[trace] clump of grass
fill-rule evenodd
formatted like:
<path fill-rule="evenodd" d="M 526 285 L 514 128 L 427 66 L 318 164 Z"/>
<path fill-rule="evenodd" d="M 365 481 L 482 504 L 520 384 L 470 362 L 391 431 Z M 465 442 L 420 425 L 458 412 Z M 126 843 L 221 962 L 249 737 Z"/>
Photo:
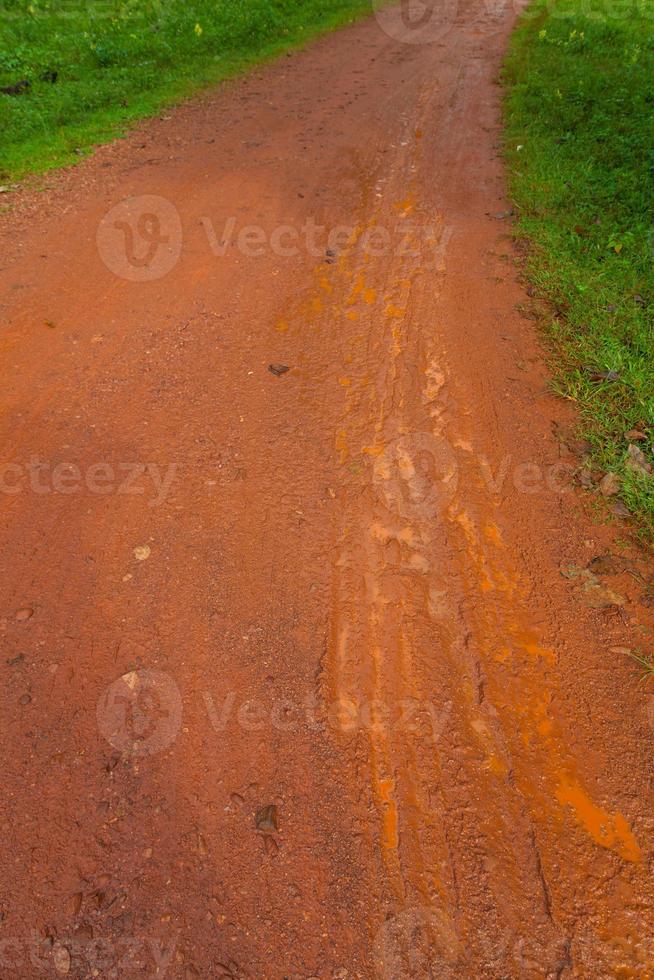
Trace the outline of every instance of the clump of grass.
<path fill-rule="evenodd" d="M 584 435 L 592 447 L 591 460 L 596 469 L 620 475 L 622 499 L 635 516 L 645 539 L 654 537 L 654 478 L 630 462 L 627 432 L 638 428 L 643 437 L 637 442 L 647 465 L 654 464 L 654 130 L 654 9 L 639 0 L 561 0 L 558 4 L 537 0 L 528 10 L 515 34 L 505 69 L 507 153 L 512 194 L 520 212 L 518 233 L 531 243 L 526 269 L 537 293 L 548 300 L 546 327 L 552 350 L 556 390 L 578 404 Z"/>
<path fill-rule="evenodd" d="M 654 680 L 654 662 L 651 657 L 633 650 L 630 654 L 631 658 L 640 666 L 640 683 Z"/>
<path fill-rule="evenodd" d="M 69 163 L 93 146 L 123 132 L 128 123 L 148 115 L 206 85 L 239 72 L 256 61 L 268 58 L 369 11 L 369 0 L 131 0 L 5 0 L 0 3 L 0 89 L 27 83 L 20 94 L 0 94 L 0 181 L 16 179 Z"/>

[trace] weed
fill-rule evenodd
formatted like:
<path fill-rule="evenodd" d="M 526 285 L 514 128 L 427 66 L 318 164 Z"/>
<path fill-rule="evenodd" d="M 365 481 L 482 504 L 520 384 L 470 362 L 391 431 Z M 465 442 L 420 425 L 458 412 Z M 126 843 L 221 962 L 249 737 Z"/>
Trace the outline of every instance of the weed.
<path fill-rule="evenodd" d="M 638 442 L 647 466 L 654 463 L 654 87 L 654 15 L 637 1 L 610 5 L 601 13 L 580 0 L 563 0 L 555 5 L 537 0 L 516 31 L 504 72 L 507 148 L 512 194 L 519 211 L 518 234 L 532 242 L 526 270 L 538 294 L 550 301 L 545 326 L 552 352 L 555 390 L 578 403 L 584 438 L 591 443 L 593 466 L 620 475 L 622 499 L 635 516 L 645 540 L 654 536 L 654 477 L 632 465 L 626 433 L 636 430 L 642 434 Z"/>
<path fill-rule="evenodd" d="M 79 160 L 81 153 L 124 132 L 129 124 L 191 94 L 199 88 L 238 73 L 251 64 L 303 43 L 313 36 L 370 11 L 367 0 L 57 0 L 55 0 L 5 0 L 0 3 L 0 89 L 28 83 L 20 94 L 0 94 L 0 179 L 16 179 Z"/>

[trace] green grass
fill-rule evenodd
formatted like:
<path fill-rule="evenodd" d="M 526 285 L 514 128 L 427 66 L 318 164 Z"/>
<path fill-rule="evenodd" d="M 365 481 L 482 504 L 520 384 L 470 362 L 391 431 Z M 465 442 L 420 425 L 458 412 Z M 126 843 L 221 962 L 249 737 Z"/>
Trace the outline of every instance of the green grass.
<path fill-rule="evenodd" d="M 519 213 L 518 234 L 530 243 L 526 270 L 537 296 L 547 301 L 541 308 L 552 353 L 556 391 L 578 403 L 583 434 L 591 446 L 590 460 L 597 473 L 615 472 L 621 479 L 620 496 L 633 514 L 644 539 L 654 537 L 654 478 L 629 465 L 627 431 L 639 428 L 648 438 L 637 443 L 647 462 L 654 464 L 654 131 L 654 5 L 646 0 L 567 0 L 555 3 L 536 0 L 518 26 L 505 68 L 507 148 L 512 195 Z"/>
<path fill-rule="evenodd" d="M 16 95 L 0 94 L 0 181 L 4 183 L 70 163 L 94 146 L 123 133 L 129 124 L 181 99 L 205 85 L 224 79 L 369 11 L 369 0 L 144 0 L 6 0 L 0 3 L 0 89 L 25 80 L 31 85 L 28 92 Z"/>
<path fill-rule="evenodd" d="M 632 651 L 629 656 L 638 664 L 639 670 L 639 675 L 640 683 L 654 680 L 654 662 L 651 657 L 648 656 L 637 651 Z"/>

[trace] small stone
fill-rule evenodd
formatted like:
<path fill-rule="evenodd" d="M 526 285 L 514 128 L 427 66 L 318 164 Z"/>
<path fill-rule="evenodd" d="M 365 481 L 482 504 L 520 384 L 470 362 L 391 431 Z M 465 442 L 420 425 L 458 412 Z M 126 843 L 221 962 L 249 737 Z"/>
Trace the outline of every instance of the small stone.
<path fill-rule="evenodd" d="M 131 671 L 121 676 L 121 679 L 129 689 L 133 691 L 136 690 L 140 683 L 140 679 L 138 673 L 135 671 Z"/>
<path fill-rule="evenodd" d="M 34 612 L 33 608 L 26 607 L 18 610 L 15 615 L 16 620 L 23 622 L 29 620 L 33 616 Z"/>
<path fill-rule="evenodd" d="M 151 553 L 151 547 L 146 545 L 136 547 L 133 551 L 134 556 L 138 561 L 142 561 L 146 560 L 150 557 Z"/>
<path fill-rule="evenodd" d="M 290 370 L 289 366 L 281 364 L 270 364 L 268 367 L 269 372 L 278 377 L 286 373 Z"/>
<path fill-rule="evenodd" d="M 20 698 L 20 704 L 24 706 L 30 704 L 32 700 L 31 695 L 26 693 L 27 694 L 23 694 Z"/>
<path fill-rule="evenodd" d="M 70 953 L 66 947 L 58 943 L 56 943 L 53 948 L 53 960 L 56 972 L 61 975 L 66 975 L 70 972 L 71 960 Z"/>

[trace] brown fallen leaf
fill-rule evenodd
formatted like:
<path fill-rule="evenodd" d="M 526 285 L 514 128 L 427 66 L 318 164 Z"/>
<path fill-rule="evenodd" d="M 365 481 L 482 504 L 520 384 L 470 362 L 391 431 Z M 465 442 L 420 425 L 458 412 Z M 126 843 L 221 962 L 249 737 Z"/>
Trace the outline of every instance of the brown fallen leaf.
<path fill-rule="evenodd" d="M 590 571 L 597 575 L 608 575 L 620 573 L 621 567 L 615 557 L 609 554 L 598 556 L 592 559 L 587 566 Z"/>
<path fill-rule="evenodd" d="M 613 606 L 623 606 L 626 601 L 624 597 L 603 584 L 591 570 L 572 564 L 568 564 L 560 569 L 561 574 L 566 578 L 579 581 L 582 587 L 583 598 L 587 605 L 592 608 L 601 609 Z"/>
<path fill-rule="evenodd" d="M 594 382 L 601 382 L 603 381 L 614 382 L 618 380 L 620 376 L 619 372 L 614 370 L 601 371 L 589 365 L 582 365 L 581 370 L 588 375 L 589 379 Z"/>
<path fill-rule="evenodd" d="M 69 913 L 73 916 L 77 916 L 81 909 L 83 901 L 83 894 L 80 890 L 69 897 L 68 907 Z"/>
<path fill-rule="evenodd" d="M 11 96 L 24 94 L 30 91 L 31 87 L 31 82 L 27 79 L 23 79 L 13 84 L 1 87 L 0 88 L 0 93 Z"/>
<path fill-rule="evenodd" d="M 619 476 L 616 474 L 608 472 L 602 479 L 599 484 L 600 491 L 604 497 L 616 496 L 619 493 L 621 481 Z"/>
<path fill-rule="evenodd" d="M 629 445 L 627 453 L 628 457 L 626 463 L 627 467 L 634 471 L 638 472 L 644 475 L 651 475 L 653 471 L 652 465 L 639 447 L 633 444 Z"/>
<path fill-rule="evenodd" d="M 626 441 L 647 441 L 648 437 L 645 433 L 637 429 L 631 429 L 624 434 Z"/>
<path fill-rule="evenodd" d="M 269 804 L 262 807 L 256 812 L 255 819 L 255 823 L 257 830 L 264 832 L 274 832 L 278 830 L 278 807 L 274 804 Z"/>
<path fill-rule="evenodd" d="M 580 485 L 586 489 L 594 489 L 595 485 L 593 478 L 592 472 L 588 467 L 584 467 L 578 472 L 577 478 Z"/>

